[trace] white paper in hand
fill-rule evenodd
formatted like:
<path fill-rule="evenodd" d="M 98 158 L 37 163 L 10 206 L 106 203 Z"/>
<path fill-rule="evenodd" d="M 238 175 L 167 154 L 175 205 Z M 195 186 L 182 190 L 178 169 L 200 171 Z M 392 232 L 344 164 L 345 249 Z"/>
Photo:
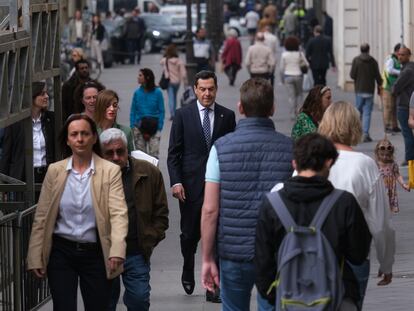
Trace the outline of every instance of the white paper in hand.
<path fill-rule="evenodd" d="M 135 159 L 143 160 L 148 162 L 154 165 L 154 166 L 158 166 L 159 159 L 158 161 L 158 159 L 143 152 L 139 150 L 134 150 L 136 151 L 132 151 L 131 154 Z"/>

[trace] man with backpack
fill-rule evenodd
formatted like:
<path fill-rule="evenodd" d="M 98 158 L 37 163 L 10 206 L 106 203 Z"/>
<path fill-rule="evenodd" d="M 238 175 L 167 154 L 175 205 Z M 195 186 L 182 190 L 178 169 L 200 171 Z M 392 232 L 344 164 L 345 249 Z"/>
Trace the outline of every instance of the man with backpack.
<path fill-rule="evenodd" d="M 298 139 L 295 144 L 292 163 L 299 175 L 290 178 L 283 184 L 279 184 L 263 199 L 260 209 L 256 229 L 256 252 L 255 257 L 256 285 L 260 294 L 268 299 L 270 303 L 275 304 L 276 310 L 294 310 L 299 305 L 305 310 L 357 310 L 356 303 L 359 297 L 358 283 L 347 262 L 357 265 L 363 263 L 369 252 L 371 236 L 361 210 L 354 196 L 348 192 L 335 189 L 327 179 L 331 167 L 335 162 L 338 156 L 337 150 L 331 141 L 317 133 L 313 133 Z"/>

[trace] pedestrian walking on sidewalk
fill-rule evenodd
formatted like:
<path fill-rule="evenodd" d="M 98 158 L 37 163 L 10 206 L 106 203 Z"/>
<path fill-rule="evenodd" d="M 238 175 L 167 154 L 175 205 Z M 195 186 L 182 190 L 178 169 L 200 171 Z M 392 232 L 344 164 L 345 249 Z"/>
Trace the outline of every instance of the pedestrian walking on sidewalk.
<path fill-rule="evenodd" d="M 127 138 L 122 130 L 114 128 L 110 128 L 101 133 L 100 138 L 103 156 L 107 160 L 118 165 L 121 169 L 122 173 L 123 189 L 128 210 L 128 233 L 126 237 L 126 255 L 122 280 L 125 288 L 123 300 L 128 310 L 148 311 L 150 307 L 150 258 L 154 249 L 165 237 L 165 232 L 168 228 L 168 204 L 162 175 L 158 168 L 146 161 L 138 160 L 128 156 Z M 111 301 L 108 311 L 115 311 L 120 295 L 120 278 L 113 279 Z"/>
<path fill-rule="evenodd" d="M 361 115 L 363 130 L 363 142 L 371 142 L 372 140 L 369 134 L 371 120 L 371 116 L 374 103 L 374 97 L 376 89 L 375 82 L 377 86 L 377 91 L 379 95 L 381 94 L 382 84 L 382 80 L 377 61 L 370 55 L 369 56 L 370 47 L 366 42 L 360 46 L 361 54 L 353 59 L 350 73 L 350 77 L 354 80 L 356 99 L 356 107 Z"/>
<path fill-rule="evenodd" d="M 108 310 L 111 294 L 112 279 L 118 276 L 122 271 L 126 248 L 125 239 L 128 228 L 128 212 L 122 187 L 121 171 L 119 167 L 101 158 L 101 151 L 95 123 L 87 115 L 75 114 L 69 117 L 62 129 L 60 137 L 60 146 L 66 159 L 49 165 L 43 185 L 36 211 L 29 243 L 27 259 L 28 270 L 32 271 L 38 279 L 47 277 L 53 302 L 54 310 L 77 310 L 77 294 L 79 285 L 84 304 L 84 310 Z"/>
<path fill-rule="evenodd" d="M 301 70 L 301 66 L 305 66 L 308 67 L 309 65 L 304 54 L 300 50 L 300 42 L 298 38 L 293 36 L 285 38 L 284 44 L 285 50 L 282 54 L 280 63 L 280 67 L 281 79 L 286 88 L 288 92 L 288 97 L 291 110 L 291 115 L 294 119 L 297 115 L 300 107 L 302 103 L 303 86 L 303 74 Z"/>
<path fill-rule="evenodd" d="M 249 46 L 246 56 L 245 61 L 246 67 L 250 74 L 250 78 L 259 78 L 270 79 L 270 74 L 274 71 L 275 63 L 275 59 L 272 50 L 264 44 L 264 35 L 261 31 L 256 34 L 256 39 L 254 45 Z"/>
<path fill-rule="evenodd" d="M 195 255 L 200 237 L 201 208 L 203 204 L 204 196 L 205 171 L 209 152 L 211 147 L 218 138 L 234 130 L 235 126 L 235 116 L 234 112 L 220 105 L 215 102 L 217 90 L 217 78 L 214 72 L 208 71 L 200 71 L 195 78 L 194 91 L 197 97 L 193 102 L 178 110 L 172 124 L 168 152 L 167 162 L 173 196 L 179 200 L 181 218 L 180 223 L 180 242 L 183 259 L 183 267 L 181 279 L 182 286 L 187 294 L 191 295 L 194 291 L 195 283 L 194 273 Z M 208 301 L 220 302 L 220 297 L 216 293 L 208 292 L 206 297 Z"/>
<path fill-rule="evenodd" d="M 392 279 L 392 268 L 394 263 L 395 247 L 395 231 L 391 224 L 391 216 L 388 198 L 382 177 L 374 160 L 363 153 L 355 151 L 352 146 L 356 145 L 361 141 L 362 133 L 362 127 L 358 110 L 349 102 L 336 102 L 328 107 L 319 126 L 319 133 L 326 136 L 333 141 L 339 153 L 339 157 L 330 170 L 329 179 L 336 188 L 351 192 L 358 202 L 363 213 L 373 239 L 379 266 L 378 276 L 383 277 L 377 284 L 381 286 L 391 283 Z M 370 270 L 370 262 L 368 258 L 362 265 L 350 265 L 359 283 L 360 294 L 361 298 L 358 302 L 359 311 L 361 310 L 368 282 Z"/>
<path fill-rule="evenodd" d="M 161 132 L 163 128 L 165 115 L 163 95 L 161 89 L 155 85 L 155 79 L 153 71 L 148 68 L 139 69 L 138 78 L 138 84 L 141 86 L 135 90 L 132 100 L 130 114 L 130 126 L 132 129 L 136 148 L 154 157 L 159 158 L 159 148 L 161 136 Z"/>
<path fill-rule="evenodd" d="M 295 123 L 292 128 L 291 137 L 295 140 L 307 134 L 312 133 L 317 131 L 320 122 L 326 109 L 331 105 L 332 101 L 332 93 L 330 88 L 327 86 L 318 85 L 311 89 L 306 98 L 302 107 L 301 107 Z"/>
<path fill-rule="evenodd" d="M 239 121 L 234 132 L 226 135 L 216 141 L 210 152 L 205 175 L 205 192 L 201 224 L 203 262 L 202 263 L 202 282 L 204 287 L 211 290 L 216 286 L 220 286 L 222 297 L 223 311 L 244 311 L 250 309 L 251 292 L 254 285 L 255 274 L 253 260 L 255 253 L 254 242 L 258 208 L 263 194 L 271 189 L 275 183 L 283 182 L 292 175 L 292 140 L 276 131 L 271 117 L 274 113 L 274 94 L 272 86 L 268 81 L 258 78 L 254 78 L 244 82 L 240 90 L 240 101 L 238 105 L 239 112 L 246 117 Z M 267 301 L 261 297 L 262 293 L 257 296 L 259 310 L 267 310 L 271 307 Z M 217 268 L 215 259 L 218 255 L 221 267 Z"/>
<path fill-rule="evenodd" d="M 401 71 L 401 65 L 398 59 L 398 52 L 402 44 L 399 43 L 394 46 L 394 52 L 387 57 L 385 61 L 383 73 L 383 87 L 382 91 L 383 111 L 384 125 L 386 133 L 398 133 L 402 130 L 398 127 L 397 118 L 397 113 L 395 97 L 392 94 L 392 88 L 399 75 Z"/>
<path fill-rule="evenodd" d="M 409 104 L 411 96 L 414 91 L 414 62 L 410 62 L 411 54 L 411 50 L 403 46 L 398 52 L 398 57 L 402 67 L 401 72 L 392 89 L 392 94 L 396 97 L 397 113 L 397 117 L 400 124 L 404 140 L 405 150 L 405 157 L 402 166 L 407 165 L 408 160 L 414 160 L 414 137 L 412 129 L 408 126 L 409 112 Z"/>
<path fill-rule="evenodd" d="M 332 44 L 329 38 L 323 35 L 323 28 L 319 25 L 315 26 L 313 31 L 314 37 L 307 42 L 306 51 L 306 56 L 310 64 L 314 81 L 314 85 L 326 85 L 326 74 L 330 63 L 333 68 L 335 68 L 335 61 L 334 56 L 332 50 Z"/>
<path fill-rule="evenodd" d="M 280 266 L 276 259 L 281 256 L 281 246 L 287 233 L 282 220 L 287 218 L 277 213 L 270 199 L 278 195 L 287 212 L 298 226 L 309 226 L 317 213 L 319 215 L 324 199 L 338 191 L 328 179 L 329 171 L 339 155 L 332 142 L 321 135 L 314 133 L 302 137 L 295 142 L 293 165 L 299 175 L 290 178 L 282 184 L 276 185 L 268 196 L 263 199 L 260 206 L 256 230 L 256 253 L 255 257 L 256 277 L 256 285 L 260 294 L 267 298 L 271 304 L 275 304 L 277 287 L 271 286 L 278 280 L 282 282 L 287 281 L 278 278 L 277 271 L 284 268 Z M 357 281 L 349 263 L 356 265 L 363 263 L 370 251 L 371 236 L 359 205 L 356 199 L 351 193 L 344 191 L 335 202 L 321 227 L 321 232 L 327 239 L 335 254 L 335 264 L 345 261 L 341 272 L 344 289 L 344 295 L 340 310 L 357 311 L 356 304 L 359 298 Z M 301 280 L 289 280 L 295 285 Z M 311 271 L 302 271 L 308 276 Z M 281 305 L 277 305 L 275 310 L 279 310 Z M 317 284 L 312 283 L 313 287 L 317 289 Z M 290 246 L 284 243 L 285 249 Z M 315 271 L 319 268 L 315 264 Z M 318 248 L 314 244 L 312 248 Z M 288 255 L 294 256 L 293 252 Z M 320 294 L 325 296 L 326 292 Z M 281 206 L 276 209 L 280 210 Z"/>
<path fill-rule="evenodd" d="M 230 29 L 228 32 L 228 36 L 224 44 L 224 48 L 221 57 L 223 67 L 224 71 L 227 76 L 229 80 L 229 85 L 233 86 L 236 79 L 237 73 L 240 70 L 242 61 L 242 50 L 240 42 L 237 37 L 238 37 L 237 31 L 234 29 Z"/>
<path fill-rule="evenodd" d="M 179 59 L 176 46 L 172 44 L 166 47 L 163 57 L 160 62 L 163 69 L 164 76 L 169 80 L 167 91 L 168 95 L 168 103 L 170 116 L 170 120 L 174 119 L 177 103 L 177 93 L 181 83 L 185 85 L 188 84 L 186 71 L 184 63 Z"/>

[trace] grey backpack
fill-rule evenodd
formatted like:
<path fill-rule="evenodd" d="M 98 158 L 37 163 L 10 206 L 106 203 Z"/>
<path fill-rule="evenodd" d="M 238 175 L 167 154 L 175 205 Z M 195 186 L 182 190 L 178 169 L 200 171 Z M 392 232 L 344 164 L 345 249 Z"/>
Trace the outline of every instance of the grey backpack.
<path fill-rule="evenodd" d="M 280 246 L 278 253 L 278 268 L 276 278 L 269 291 L 276 286 L 276 310 L 295 311 L 303 310 L 322 311 L 335 311 L 339 309 L 343 298 L 344 291 L 342 277 L 339 267 L 337 258 L 329 242 L 321 231 L 322 226 L 333 206 L 343 191 L 336 189 L 325 197 L 308 227 L 297 225 L 277 192 L 267 194 L 268 198 L 285 229 L 287 233 Z"/>

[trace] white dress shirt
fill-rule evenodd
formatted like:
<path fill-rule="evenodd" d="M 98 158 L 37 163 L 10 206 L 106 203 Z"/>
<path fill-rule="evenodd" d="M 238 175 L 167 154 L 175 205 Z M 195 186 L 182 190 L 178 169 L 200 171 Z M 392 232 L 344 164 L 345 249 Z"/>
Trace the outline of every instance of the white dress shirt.
<path fill-rule="evenodd" d="M 42 131 L 41 116 L 41 114 L 38 119 L 32 119 L 33 135 L 33 167 L 43 167 L 47 165 L 46 160 L 46 144 L 44 136 Z"/>
<path fill-rule="evenodd" d="M 83 38 L 83 24 L 82 20 L 77 20 L 75 21 L 76 33 L 76 37 L 79 38 Z"/>
<path fill-rule="evenodd" d="M 213 132 L 214 126 L 214 115 L 215 103 L 213 103 L 213 104 L 209 106 L 209 111 L 210 127 L 210 131 L 211 131 L 210 135 L 211 137 Z M 201 122 L 201 126 L 203 126 L 203 123 L 205 107 L 201 105 L 199 101 L 197 99 L 197 105 L 199 112 Z"/>
<path fill-rule="evenodd" d="M 66 239 L 78 242 L 97 242 L 96 229 L 96 219 L 93 204 L 91 190 L 91 178 L 95 171 L 95 165 L 92 157 L 90 165 L 82 175 L 74 169 L 72 165 L 72 156 L 68 162 L 66 170 L 69 172 L 59 207 L 59 212 L 54 233 Z"/>

